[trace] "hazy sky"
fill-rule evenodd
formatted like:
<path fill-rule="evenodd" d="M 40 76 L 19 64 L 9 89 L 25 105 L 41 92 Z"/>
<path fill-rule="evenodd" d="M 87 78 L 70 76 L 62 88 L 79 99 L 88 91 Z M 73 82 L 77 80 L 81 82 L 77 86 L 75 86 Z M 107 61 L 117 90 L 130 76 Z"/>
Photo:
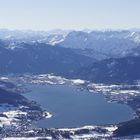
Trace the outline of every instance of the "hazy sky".
<path fill-rule="evenodd" d="M 0 28 L 19 29 L 24 29 L 43 30 L 47 30 L 59 28 L 64 29 L 85 29 L 83 28 L 98 29 L 111 28 L 115 29 L 122 28 L 140 28 L 140 0 L 0 0 Z"/>

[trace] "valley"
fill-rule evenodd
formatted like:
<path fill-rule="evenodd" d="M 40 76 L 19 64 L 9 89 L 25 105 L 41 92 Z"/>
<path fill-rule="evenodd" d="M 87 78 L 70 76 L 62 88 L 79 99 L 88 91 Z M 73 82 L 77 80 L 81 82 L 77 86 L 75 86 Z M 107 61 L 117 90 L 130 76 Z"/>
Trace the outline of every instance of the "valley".
<path fill-rule="evenodd" d="M 140 140 L 140 17 L 140 0 L 0 0 L 0 140 Z"/>
<path fill-rule="evenodd" d="M 0 114 L 0 138 L 5 139 L 61 139 L 104 139 L 111 140 L 139 138 L 140 131 L 140 81 L 140 66 L 139 39 L 140 35 L 139 31 L 129 31 L 125 30 L 119 31 L 92 31 L 88 32 L 84 31 L 73 31 L 45 32 L 32 32 L 16 31 L 2 30 L 0 33 Z"/>
<path fill-rule="evenodd" d="M 109 139 L 115 139 L 117 133 L 117 138 L 119 138 L 120 134 L 123 135 L 121 128 L 132 123 L 139 120 L 139 103 L 134 100 L 139 98 L 139 90 L 140 84 L 134 85 L 112 85 L 98 84 L 92 83 L 88 81 L 84 81 L 79 79 L 72 80 L 64 78 L 57 76 L 46 74 L 40 75 L 29 75 L 17 76 L 1 77 L 1 81 L 6 82 L 14 82 L 11 84 L 18 86 L 13 90 L 20 91 L 21 90 L 22 95 L 26 97 L 30 97 L 29 103 L 32 103 L 30 108 L 29 106 L 29 111 L 26 109 L 24 104 L 22 108 L 21 107 L 17 108 L 11 108 L 6 114 L 9 120 L 10 116 L 7 115 L 15 111 L 15 115 L 13 117 L 14 123 L 10 123 L 4 127 L 5 133 L 1 137 L 27 137 L 41 137 L 48 138 L 46 137 L 56 138 L 60 138 L 60 136 L 64 138 L 90 138 L 94 137 L 98 139 L 99 138 L 105 137 Z M 38 100 L 38 96 L 39 92 L 36 88 L 38 85 L 41 86 L 41 89 L 50 85 L 50 89 L 56 89 L 57 92 L 54 95 L 53 100 L 59 90 L 52 87 L 55 86 L 60 87 L 64 85 L 65 86 L 70 84 L 76 86 L 76 93 L 71 93 L 72 94 L 81 94 L 85 94 L 89 94 L 91 100 L 92 95 L 93 93 L 93 99 L 97 100 L 98 95 L 103 94 L 108 102 L 115 102 L 123 104 L 126 104 L 131 107 L 134 111 L 133 116 L 130 121 L 125 121 L 125 123 L 117 122 L 113 125 L 109 124 L 99 125 L 91 125 L 91 123 L 82 127 L 85 123 L 78 128 L 74 128 L 74 124 L 72 128 L 66 127 L 63 128 L 62 123 L 60 123 L 61 128 L 56 129 L 52 127 L 52 125 L 48 128 L 43 128 L 43 126 L 38 128 L 29 126 L 34 122 L 42 121 L 43 118 L 47 118 L 48 125 L 49 123 L 49 119 L 55 117 L 55 112 L 50 112 L 45 113 L 45 109 L 44 111 L 39 107 L 43 102 Z M 35 86 L 32 90 L 35 89 L 36 95 L 30 95 L 31 91 L 24 85 L 31 84 Z M 31 112 L 36 110 L 32 109 L 33 103 L 36 109 L 37 114 Z M 63 93 L 68 95 L 66 91 L 62 89 Z M 33 99 L 37 101 L 38 105 L 34 102 L 32 102 Z M 20 121 L 14 120 L 18 116 Z M 29 123 L 25 123 L 24 123 L 24 119 L 27 122 L 27 119 Z M 88 91 L 90 93 L 83 93 L 84 91 Z M 24 112 L 20 112 L 19 109 L 24 110 Z M 31 117 L 28 113 L 30 112 L 33 116 Z M 122 113 L 127 114 L 123 111 L 121 114 L 124 116 Z M 44 90 L 49 92 L 49 89 Z M 49 95 L 53 96 L 52 95 L 54 91 Z M 8 129 L 8 136 L 6 133 Z M 45 107 L 48 108 L 49 104 Z M 27 90 L 23 90 L 24 87 Z M 43 100 L 49 102 L 49 100 Z M 59 99 L 61 96 L 58 95 Z M 119 118 L 116 116 L 117 120 Z M 94 93 L 96 97 L 94 97 Z M 44 99 L 47 97 L 43 97 Z M 108 107 L 105 109 L 109 109 Z M 30 117 L 31 121 L 29 121 Z M 25 124 L 24 126 L 21 124 Z M 16 134 L 18 132 L 18 136 Z M 90 114 L 87 115 L 91 116 Z M 11 133 L 10 135 L 9 130 Z M 25 118 L 26 115 L 26 119 L 23 118 Z M 22 133 L 20 131 L 21 131 L 22 129 Z M 78 93 L 77 92 L 82 92 Z M 52 107 L 53 103 L 51 106 Z M 93 106 L 95 105 L 90 105 Z M 105 116 L 105 111 L 104 114 Z M 57 118 L 57 113 L 56 116 Z M 22 115 L 22 120 L 21 118 Z M 92 120 L 93 122 L 93 117 Z M 106 120 L 107 122 L 107 117 Z"/>

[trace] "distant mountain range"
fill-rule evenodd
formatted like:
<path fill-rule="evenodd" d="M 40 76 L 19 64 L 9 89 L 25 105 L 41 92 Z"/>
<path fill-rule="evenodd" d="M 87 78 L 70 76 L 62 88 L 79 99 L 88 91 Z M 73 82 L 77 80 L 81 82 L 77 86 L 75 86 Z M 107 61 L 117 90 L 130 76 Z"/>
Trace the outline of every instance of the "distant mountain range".
<path fill-rule="evenodd" d="M 81 53 L 84 55 L 91 57 L 95 59 L 100 60 L 108 58 L 117 58 L 126 56 L 129 51 L 130 54 L 131 49 L 134 49 L 140 46 L 140 31 L 125 30 L 113 31 L 92 31 L 88 30 L 80 31 L 73 31 L 69 30 L 69 31 L 58 30 L 48 31 L 49 32 L 41 31 L 18 31 L 0 30 L 0 38 L 4 41 L 9 42 L 9 48 L 13 49 L 19 45 L 21 43 L 26 43 L 30 44 L 39 43 L 49 44 L 57 47 L 58 46 L 62 47 L 75 49 L 75 52 Z"/>
<path fill-rule="evenodd" d="M 102 59 L 110 57 L 123 57 L 127 55 L 127 52 L 134 48 L 136 48 L 139 46 L 140 42 L 140 32 L 124 31 L 108 31 L 102 32 L 94 31 L 89 33 L 81 32 L 77 32 L 73 31 L 75 32 L 71 32 L 64 38 L 66 39 L 59 44 L 62 46 L 68 48 L 73 48 L 85 50 L 89 49 L 95 52 L 93 53 L 92 57 L 93 57 L 100 60 L 100 55 L 99 55 L 95 57 L 95 54 L 104 54 L 104 56 Z"/>
<path fill-rule="evenodd" d="M 15 48 L 13 49 L 9 49 L 4 42 L 1 41 L 0 44 L 0 73 L 2 74 L 17 73 L 15 74 L 32 73 L 36 74 L 39 73 L 49 73 L 62 74 L 75 71 L 77 69 L 86 65 L 90 64 L 90 63 L 95 61 L 95 60 L 85 56 L 78 54 L 77 54 L 73 51 L 71 49 L 59 47 L 54 47 L 50 45 L 39 43 L 29 44 L 23 43 L 19 45 Z"/>
<path fill-rule="evenodd" d="M 46 32 L 22 31 L 18 31 L 0 30 L 0 74 L 19 73 L 17 74 L 30 73 L 35 73 L 33 74 L 42 73 L 53 73 L 59 75 L 84 79 L 96 82 L 114 83 L 118 83 L 131 82 L 135 80 L 139 80 L 140 78 L 140 31 L 129 31 L 125 30 L 119 31 L 91 31 L 87 30 L 83 31 L 68 31 L 58 30 Z"/>

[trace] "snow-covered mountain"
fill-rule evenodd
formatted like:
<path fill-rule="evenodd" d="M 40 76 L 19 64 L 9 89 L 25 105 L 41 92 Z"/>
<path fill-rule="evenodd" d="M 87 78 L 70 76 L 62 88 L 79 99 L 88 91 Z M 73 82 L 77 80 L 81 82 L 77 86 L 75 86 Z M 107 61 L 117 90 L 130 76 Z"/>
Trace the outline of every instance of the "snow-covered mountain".
<path fill-rule="evenodd" d="M 54 45 L 58 40 L 58 44 L 70 31 L 57 30 L 45 31 L 40 31 L 24 30 L 14 30 L 0 29 L 0 39 L 13 42 L 13 41 L 20 42 L 32 43 L 37 42 L 49 44 L 53 44 Z"/>
<path fill-rule="evenodd" d="M 140 43 L 140 32 L 124 31 L 103 31 L 105 32 L 99 31 L 94 31 L 89 33 L 78 31 L 80 32 L 73 31 L 67 35 L 64 41 L 59 44 L 62 46 L 68 48 L 73 48 L 85 50 L 87 49 L 91 49 L 95 51 L 95 52 L 99 52 L 103 54 L 105 54 L 111 57 L 118 57 L 125 56 L 128 50 L 130 50 L 137 47 Z"/>
<path fill-rule="evenodd" d="M 140 46 L 140 31 L 136 31 L 130 30 L 131 31 L 125 30 L 111 31 L 92 31 L 88 30 L 78 31 L 70 31 L 72 30 L 66 31 L 61 30 L 43 31 L 22 31 L 16 30 L 16 31 L 0 29 L 0 39 L 4 41 L 7 45 L 6 45 L 8 49 L 12 49 L 12 50 L 17 47 L 18 49 L 21 45 L 19 44 L 25 43 L 33 45 L 36 43 L 40 43 L 49 44 L 55 47 L 60 46 L 60 47 L 69 48 L 73 49 L 76 53 L 84 55 L 99 60 L 110 58 L 115 58 L 124 57 L 130 54 L 130 53 L 132 49 L 134 53 L 134 50 Z"/>
<path fill-rule="evenodd" d="M 79 69 L 81 70 L 77 74 L 78 77 L 99 82 L 113 82 L 118 80 L 120 82 L 124 82 L 131 79 L 136 79 L 135 75 L 136 73 L 137 78 L 140 78 L 139 74 L 139 70 L 140 42 L 140 31 L 94 31 L 90 32 L 80 31 L 73 31 L 69 33 L 61 31 L 56 31 L 47 33 L 45 32 L 39 32 L 27 31 L 29 32 L 21 31 L 7 31 L 4 30 L 0 32 L 0 62 L 1 66 L 0 68 L 0 72 L 4 74 L 13 73 L 53 73 L 65 75 L 70 73 L 71 75 Z M 7 35 L 12 36 L 8 38 Z M 85 66 L 89 65 L 89 67 Z M 83 67 L 83 69 L 79 68 Z M 133 77 L 130 76 L 133 75 Z"/>

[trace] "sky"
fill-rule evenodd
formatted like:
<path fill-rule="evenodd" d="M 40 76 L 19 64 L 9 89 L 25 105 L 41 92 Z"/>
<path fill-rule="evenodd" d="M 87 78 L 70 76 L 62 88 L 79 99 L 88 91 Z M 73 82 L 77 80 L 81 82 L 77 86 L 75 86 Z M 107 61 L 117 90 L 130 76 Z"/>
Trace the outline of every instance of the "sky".
<path fill-rule="evenodd" d="M 0 28 L 17 29 L 22 29 L 41 30 L 64 29 L 73 29 L 77 30 L 86 29 L 121 29 L 140 28 L 140 0 L 0 0 Z"/>

